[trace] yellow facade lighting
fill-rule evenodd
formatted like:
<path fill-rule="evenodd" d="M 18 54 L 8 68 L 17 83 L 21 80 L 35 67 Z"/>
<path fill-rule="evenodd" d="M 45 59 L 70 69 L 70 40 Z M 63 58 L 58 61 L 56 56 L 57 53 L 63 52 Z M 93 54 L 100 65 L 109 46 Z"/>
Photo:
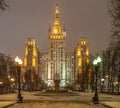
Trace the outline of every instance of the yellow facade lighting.
<path fill-rule="evenodd" d="M 82 58 L 79 58 L 78 61 L 78 67 L 81 67 L 82 65 Z"/>
<path fill-rule="evenodd" d="M 27 66 L 27 58 L 24 58 L 24 64 L 22 65 Z"/>
<path fill-rule="evenodd" d="M 32 66 L 35 67 L 36 65 L 36 59 L 34 58 L 32 58 Z"/>

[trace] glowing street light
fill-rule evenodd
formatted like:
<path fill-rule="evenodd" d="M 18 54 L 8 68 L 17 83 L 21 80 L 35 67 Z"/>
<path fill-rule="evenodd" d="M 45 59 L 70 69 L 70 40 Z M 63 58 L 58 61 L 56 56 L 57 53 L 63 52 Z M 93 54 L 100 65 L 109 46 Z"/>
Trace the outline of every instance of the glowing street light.
<path fill-rule="evenodd" d="M 9 79 L 13 82 L 16 80 L 13 78 Z"/>
<path fill-rule="evenodd" d="M 13 94 L 13 88 L 14 90 L 13 85 L 15 83 L 12 83 L 16 80 L 13 78 L 10 79 L 11 83 L 11 91 Z"/>
<path fill-rule="evenodd" d="M 22 60 L 17 56 L 15 59 L 15 62 L 19 64 L 20 66 L 22 64 Z"/>
<path fill-rule="evenodd" d="M 96 58 L 93 62 L 93 66 L 94 64 L 95 66 L 99 64 L 102 60 L 100 56 L 98 56 L 97 59 Z"/>
<path fill-rule="evenodd" d="M 98 69 L 100 65 L 100 63 L 102 60 L 100 56 L 98 56 L 97 59 L 96 58 L 93 62 L 93 64 L 95 68 L 96 78 L 96 82 L 95 87 L 96 85 L 95 89 L 95 93 L 93 99 L 93 103 L 95 104 L 99 104 L 98 94 L 97 89 L 97 79 Z"/>
<path fill-rule="evenodd" d="M 18 90 L 17 103 L 22 103 L 23 101 L 23 97 L 21 95 L 20 80 L 20 76 L 21 70 L 22 60 L 17 56 L 15 59 L 16 65 L 17 63 L 17 67 L 18 81 Z"/>

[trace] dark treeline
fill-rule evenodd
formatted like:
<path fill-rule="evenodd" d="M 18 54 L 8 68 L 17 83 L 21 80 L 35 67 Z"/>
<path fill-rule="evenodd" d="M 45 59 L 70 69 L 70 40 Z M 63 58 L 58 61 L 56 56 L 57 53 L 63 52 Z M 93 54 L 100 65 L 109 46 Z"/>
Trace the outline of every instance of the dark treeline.
<path fill-rule="evenodd" d="M 110 15 L 112 19 L 112 24 L 110 40 L 108 47 L 105 51 L 104 50 L 102 54 L 103 56 L 103 64 L 101 72 L 102 72 L 100 77 L 105 79 L 103 83 L 102 84 L 104 85 L 104 89 L 106 89 L 109 93 L 114 92 L 115 92 L 119 93 L 120 83 L 120 0 L 110 0 L 109 2 L 109 6 L 108 10 Z"/>

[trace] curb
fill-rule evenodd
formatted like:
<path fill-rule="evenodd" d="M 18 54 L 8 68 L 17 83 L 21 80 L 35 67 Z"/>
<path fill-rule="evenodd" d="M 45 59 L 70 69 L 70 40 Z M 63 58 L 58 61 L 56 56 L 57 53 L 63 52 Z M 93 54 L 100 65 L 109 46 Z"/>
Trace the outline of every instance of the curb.
<path fill-rule="evenodd" d="M 101 104 L 109 108 L 114 108 L 106 104 L 102 103 Z"/>
<path fill-rule="evenodd" d="M 15 103 L 15 102 L 8 105 L 2 107 L 2 108 L 6 108 L 15 104 Z"/>

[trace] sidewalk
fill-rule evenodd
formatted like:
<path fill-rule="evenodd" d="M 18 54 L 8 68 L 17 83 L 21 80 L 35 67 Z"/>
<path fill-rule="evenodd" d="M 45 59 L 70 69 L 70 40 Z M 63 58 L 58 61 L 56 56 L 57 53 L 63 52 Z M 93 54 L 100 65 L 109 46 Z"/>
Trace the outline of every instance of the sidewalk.
<path fill-rule="evenodd" d="M 92 101 L 92 98 L 94 94 L 92 93 L 79 93 L 79 95 L 77 96 L 36 96 L 35 94 L 39 93 L 37 92 L 22 92 L 22 96 L 24 97 L 23 99 L 23 103 L 21 104 L 16 104 L 15 105 L 16 101 L 17 94 L 9 94 L 1 95 L 0 98 L 0 108 L 6 108 L 7 106 L 14 105 L 10 107 L 16 106 L 13 108 L 30 108 L 32 107 L 30 106 L 35 106 L 31 108 L 46 108 L 43 106 L 45 105 L 44 102 L 49 102 L 47 103 L 46 103 L 46 107 L 49 107 L 50 108 L 49 106 L 51 105 L 51 108 L 100 108 L 105 108 L 106 105 L 108 108 L 120 108 L 120 98 L 119 96 L 107 95 L 103 94 L 99 94 L 100 104 L 98 105 L 94 105 Z M 59 103 L 61 104 L 58 104 Z M 20 107 L 21 106 L 23 107 Z M 66 107 L 63 107 L 64 106 Z"/>
<path fill-rule="evenodd" d="M 111 108 L 120 108 L 120 102 L 110 102 L 107 101 L 100 103 Z"/>
<path fill-rule="evenodd" d="M 103 104 L 105 106 L 106 106 L 110 108 L 120 108 L 120 102 L 106 102 L 108 101 L 100 103 Z M 0 108 L 5 108 L 14 104 L 15 104 L 15 102 L 7 101 L 0 101 Z M 25 105 L 29 103 L 24 103 L 23 102 L 24 106 L 27 106 Z M 89 107 L 92 108 L 92 107 L 93 106 Z M 70 105 L 69 107 L 71 108 Z M 72 105 L 72 104 L 71 103 L 71 105 Z M 86 106 L 87 108 L 87 105 Z"/>
<path fill-rule="evenodd" d="M 16 104 L 14 104 L 14 105 L 7 108 L 48 108 L 48 107 L 51 108 L 106 108 L 106 107 L 100 104 L 96 105 L 87 104 L 81 103 L 60 103 L 62 102 L 58 103 L 60 102 L 55 103 L 45 102 L 41 103 L 37 102 L 36 104 L 36 102 L 28 103 L 24 102 L 26 103 Z M 6 108 L 8 107 L 6 106 L 7 107 L 3 106 L 5 107 L 0 107 L 1 108 Z M 109 108 L 108 106 L 107 108 Z"/>
<path fill-rule="evenodd" d="M 0 101 L 0 108 L 5 108 L 5 107 L 13 105 L 15 102 L 11 101 Z"/>

